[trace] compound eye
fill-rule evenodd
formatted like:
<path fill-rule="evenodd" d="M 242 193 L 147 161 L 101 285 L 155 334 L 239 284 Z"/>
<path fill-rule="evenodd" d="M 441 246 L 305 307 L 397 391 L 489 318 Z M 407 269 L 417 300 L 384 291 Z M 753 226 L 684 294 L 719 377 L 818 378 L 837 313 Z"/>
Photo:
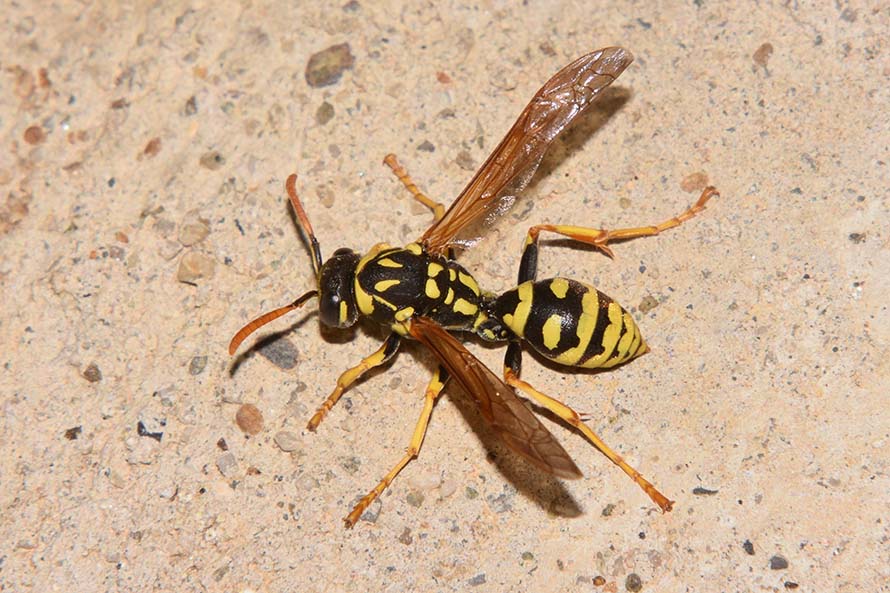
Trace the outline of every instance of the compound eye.
<path fill-rule="evenodd" d="M 337 250 L 323 266 L 320 274 L 319 285 L 319 310 L 321 322 L 330 327 L 348 327 L 354 324 L 358 317 L 358 313 L 354 293 L 354 284 L 355 272 L 359 259 L 359 255 L 349 249 L 342 249 Z"/>
<path fill-rule="evenodd" d="M 354 253 L 351 249 L 347 248 L 338 248 L 332 255 L 332 257 L 337 257 Z"/>

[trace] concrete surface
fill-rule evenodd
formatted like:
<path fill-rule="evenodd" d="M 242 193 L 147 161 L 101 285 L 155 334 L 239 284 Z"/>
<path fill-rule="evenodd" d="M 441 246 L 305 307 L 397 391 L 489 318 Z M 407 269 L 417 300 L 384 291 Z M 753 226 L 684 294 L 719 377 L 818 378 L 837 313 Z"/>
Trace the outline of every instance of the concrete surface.
<path fill-rule="evenodd" d="M 0 201 L 0 402 L 0 589 L 8 591 L 784 591 L 877 591 L 890 580 L 890 418 L 888 414 L 890 250 L 888 235 L 890 12 L 876 3 L 781 3 L 769 4 L 582 2 L 344 2 L 326 6 L 244 3 L 7 3 L 2 11 Z M 430 222 L 380 161 L 394 151 L 428 193 L 448 203 L 484 159 L 540 84 L 570 59 L 597 47 L 621 44 L 638 58 L 603 102 L 556 144 L 523 201 L 463 260 L 492 291 L 506 289 L 514 277 L 524 231 L 535 222 L 568 222 L 616 227 L 652 223 L 683 211 L 707 181 L 722 193 L 700 217 L 660 237 L 617 245 L 615 262 L 591 251 L 549 246 L 542 254 L 542 276 L 560 273 L 593 283 L 631 309 L 654 351 L 624 368 L 604 374 L 561 373 L 526 356 L 524 378 L 588 414 L 591 426 L 677 503 L 663 516 L 629 479 L 571 430 L 546 421 L 586 474 L 583 480 L 563 484 L 530 470 L 489 436 L 465 395 L 453 387 L 436 408 L 424 450 L 353 531 L 343 530 L 340 519 L 396 460 L 407 443 L 432 362 L 418 346 L 407 346 L 391 367 L 353 388 L 314 435 L 303 427 L 342 369 L 377 347 L 384 332 L 368 325 L 354 332 L 320 331 L 312 308 L 275 322 L 230 359 L 225 349 L 231 335 L 252 317 L 290 301 L 313 285 L 310 261 L 289 211 L 282 183 L 293 172 L 325 254 L 344 244 L 358 248 L 416 238 Z M 503 350 L 470 343 L 475 353 L 498 370 Z M 307 66 L 314 53 L 345 43 L 331 62 Z"/>

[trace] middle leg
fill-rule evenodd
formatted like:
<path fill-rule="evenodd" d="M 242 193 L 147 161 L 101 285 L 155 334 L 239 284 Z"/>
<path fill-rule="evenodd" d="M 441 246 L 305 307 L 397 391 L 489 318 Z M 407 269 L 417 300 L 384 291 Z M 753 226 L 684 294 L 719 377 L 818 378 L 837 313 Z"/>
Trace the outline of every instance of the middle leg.
<path fill-rule="evenodd" d="M 609 459 L 618 466 L 639 485 L 654 502 L 665 512 L 672 510 L 673 502 L 661 493 L 635 469 L 598 437 L 583 421 L 580 415 L 570 407 L 559 401 L 541 392 L 519 377 L 521 366 L 521 345 L 517 342 L 510 342 L 506 356 L 504 368 L 504 379 L 507 384 L 522 391 L 531 397 L 534 401 L 579 430 L 587 439 Z"/>
<path fill-rule="evenodd" d="M 444 216 L 445 208 L 442 204 L 431 199 L 422 192 L 414 182 L 403 166 L 398 161 L 395 155 L 391 153 L 384 158 L 384 162 L 393 172 L 413 196 L 415 200 L 419 202 L 431 210 L 434 217 L 434 221 L 438 221 Z"/>
<path fill-rule="evenodd" d="M 381 480 L 375 487 L 358 502 L 344 520 L 346 527 L 351 529 L 357 522 L 363 513 L 374 500 L 378 498 L 407 464 L 418 456 L 422 445 L 435 402 L 441 394 L 448 377 L 447 371 L 441 365 L 434 374 L 426 389 L 424 397 L 424 406 L 405 454 L 400 460 Z"/>

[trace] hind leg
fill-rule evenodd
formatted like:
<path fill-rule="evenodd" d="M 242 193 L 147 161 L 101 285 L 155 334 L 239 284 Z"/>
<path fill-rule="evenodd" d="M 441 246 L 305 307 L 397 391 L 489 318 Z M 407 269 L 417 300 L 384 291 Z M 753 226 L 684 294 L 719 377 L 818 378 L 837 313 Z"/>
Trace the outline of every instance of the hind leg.
<path fill-rule="evenodd" d="M 442 204 L 433 200 L 424 194 L 413 181 L 407 171 L 398 161 L 395 155 L 391 153 L 384 158 L 384 162 L 393 172 L 408 190 L 412 195 L 414 199 L 430 209 L 434 217 L 434 221 L 438 221 L 444 216 L 445 208 Z"/>

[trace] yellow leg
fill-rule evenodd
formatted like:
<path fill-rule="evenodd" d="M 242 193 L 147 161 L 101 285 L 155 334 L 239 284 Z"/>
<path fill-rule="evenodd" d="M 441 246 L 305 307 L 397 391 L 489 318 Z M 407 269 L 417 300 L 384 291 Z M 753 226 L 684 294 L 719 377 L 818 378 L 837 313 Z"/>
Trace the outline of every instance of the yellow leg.
<path fill-rule="evenodd" d="M 435 402 L 440 395 L 447 379 L 447 372 L 440 367 L 434 374 L 425 392 L 424 399 L 424 406 L 405 454 L 401 459 L 368 494 L 360 500 L 344 520 L 346 528 L 351 528 L 355 525 L 369 505 L 386 489 L 405 466 L 419 454 Z"/>
<path fill-rule="evenodd" d="M 582 432 L 586 438 L 608 458 L 630 476 L 664 512 L 671 511 L 673 502 L 662 494 L 635 469 L 625 462 L 622 457 L 605 444 L 581 419 L 578 413 L 566 405 L 537 390 L 528 383 L 520 379 L 511 369 L 507 368 L 505 372 L 505 382 L 510 385 L 523 391 L 538 403 Z"/>
<path fill-rule="evenodd" d="M 529 230 L 526 245 L 537 241 L 538 234 L 542 231 L 549 231 L 596 247 L 611 257 L 613 253 L 608 246 L 609 241 L 626 240 L 641 237 L 657 235 L 666 230 L 678 226 L 703 211 L 708 200 L 715 196 L 719 195 L 715 187 L 710 186 L 705 188 L 696 203 L 681 214 L 656 225 L 613 230 L 597 229 L 565 225 L 536 225 Z"/>
<path fill-rule="evenodd" d="M 391 168 L 393 172 L 405 186 L 415 199 L 433 212 L 435 222 L 444 217 L 445 209 L 443 205 L 433 200 L 424 194 L 413 181 L 403 166 L 398 161 L 394 154 L 388 154 L 384 159 L 384 163 Z"/>
<path fill-rule="evenodd" d="M 342 373 L 338 379 L 335 389 L 317 410 L 306 427 L 314 432 L 327 413 L 338 401 L 346 389 L 361 377 L 366 371 L 383 364 L 393 356 L 398 349 L 400 338 L 398 334 L 392 333 L 378 350 L 362 360 L 359 364 Z"/>

